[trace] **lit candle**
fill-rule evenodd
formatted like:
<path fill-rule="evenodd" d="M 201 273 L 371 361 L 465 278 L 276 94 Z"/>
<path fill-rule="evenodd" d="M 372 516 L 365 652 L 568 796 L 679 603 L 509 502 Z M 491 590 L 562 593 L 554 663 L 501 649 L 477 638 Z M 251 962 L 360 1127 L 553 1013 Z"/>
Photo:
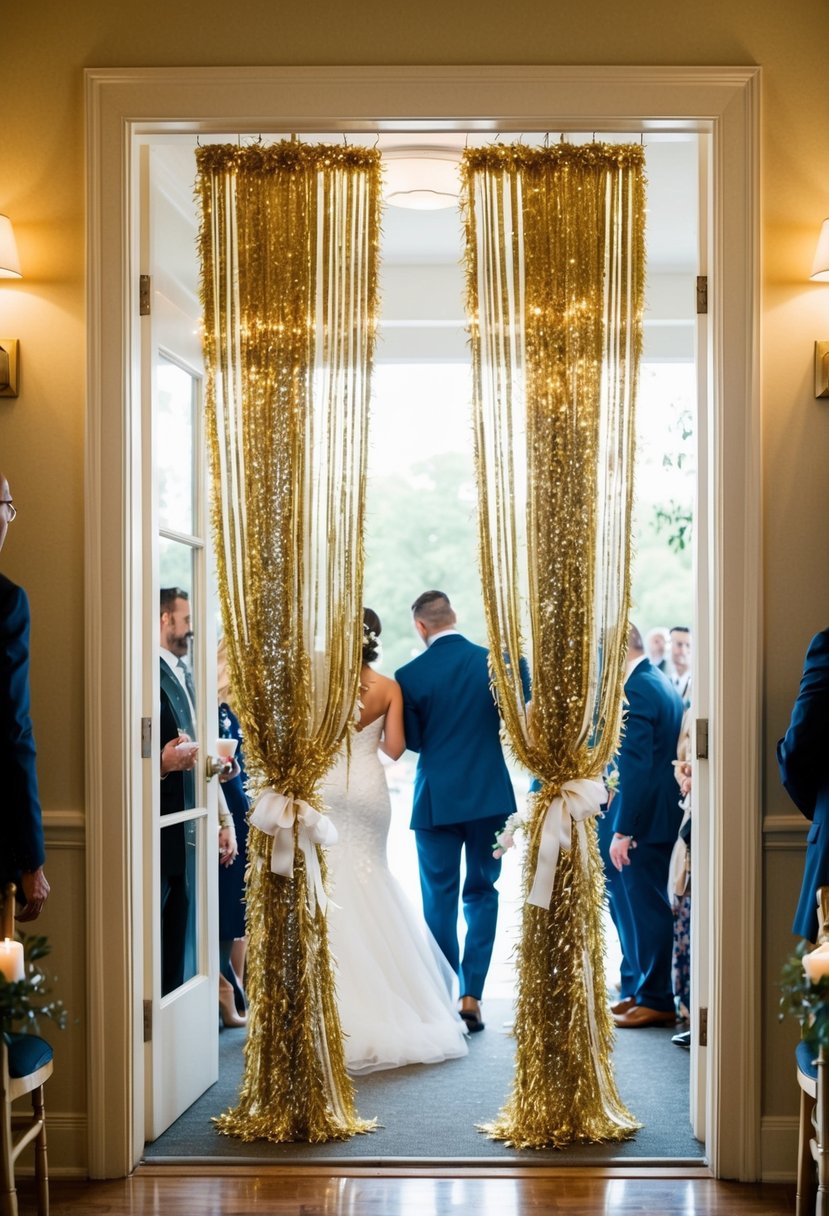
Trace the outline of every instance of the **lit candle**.
<path fill-rule="evenodd" d="M 24 955 L 22 943 L 6 938 L 0 944 L 0 972 L 7 982 L 15 982 L 24 979 L 25 972 L 24 967 Z"/>
<path fill-rule="evenodd" d="M 822 944 L 812 951 L 804 955 L 802 959 L 803 968 L 808 978 L 812 983 L 816 983 L 822 978 L 829 975 L 829 944 Z"/>
<path fill-rule="evenodd" d="M 221 759 L 230 760 L 234 758 L 237 748 L 238 740 L 234 738 L 218 738 L 215 743 L 215 755 Z"/>

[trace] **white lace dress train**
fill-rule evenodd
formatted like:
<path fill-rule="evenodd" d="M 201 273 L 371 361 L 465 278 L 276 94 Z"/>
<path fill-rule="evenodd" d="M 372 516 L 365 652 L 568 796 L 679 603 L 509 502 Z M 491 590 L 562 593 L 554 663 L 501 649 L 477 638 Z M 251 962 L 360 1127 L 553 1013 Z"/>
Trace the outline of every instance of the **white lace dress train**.
<path fill-rule="evenodd" d="M 465 1027 L 454 1007 L 451 985 L 454 977 L 421 917 L 416 913 L 388 867 L 386 849 L 391 810 L 388 788 L 377 750 L 384 720 L 380 718 L 352 736 L 350 763 L 343 751 L 327 778 L 322 793 L 338 832 L 338 843 L 326 851 L 332 900 L 327 915 L 348 1068 L 353 1075 L 418 1063 L 432 1064 L 467 1054 Z"/>

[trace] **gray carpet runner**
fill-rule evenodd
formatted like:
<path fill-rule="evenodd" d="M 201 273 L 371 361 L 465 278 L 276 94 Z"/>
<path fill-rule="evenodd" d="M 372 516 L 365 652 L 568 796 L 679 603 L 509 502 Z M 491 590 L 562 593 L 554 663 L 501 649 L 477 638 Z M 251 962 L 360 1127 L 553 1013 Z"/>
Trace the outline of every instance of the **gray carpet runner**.
<path fill-rule="evenodd" d="M 210 1118 L 235 1103 L 242 1067 L 243 1029 L 223 1030 L 220 1035 L 220 1078 L 170 1129 L 144 1150 L 147 1163 L 191 1161 L 315 1165 L 377 1166 L 398 1161 L 438 1164 L 522 1165 L 703 1164 L 704 1146 L 693 1138 L 689 1118 L 689 1052 L 671 1043 L 672 1028 L 654 1028 L 617 1031 L 614 1061 L 617 1084 L 624 1101 L 645 1127 L 630 1140 L 619 1144 L 580 1145 L 561 1150 L 514 1150 L 488 1138 L 475 1127 L 495 1117 L 508 1094 L 512 1077 L 514 1044 L 506 1025 L 511 1015 L 510 1002 L 493 1000 L 485 1003 L 486 1030 L 470 1037 L 468 1057 L 430 1066 L 414 1066 L 370 1074 L 356 1080 L 358 1112 L 364 1117 L 377 1117 L 382 1126 L 373 1133 L 323 1145 L 247 1143 L 217 1133 Z"/>

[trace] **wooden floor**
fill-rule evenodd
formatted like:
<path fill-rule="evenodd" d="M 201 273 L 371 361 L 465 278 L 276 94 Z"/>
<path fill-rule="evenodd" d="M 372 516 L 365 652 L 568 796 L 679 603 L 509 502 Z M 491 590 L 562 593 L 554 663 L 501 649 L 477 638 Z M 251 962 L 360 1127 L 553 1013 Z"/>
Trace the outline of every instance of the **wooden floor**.
<path fill-rule="evenodd" d="M 354 1171 L 327 1176 L 314 1172 L 233 1168 L 232 1172 L 191 1172 L 173 1167 L 140 1171 L 128 1179 L 103 1182 L 50 1181 L 51 1216 L 138 1216 L 242 1216 L 266 1213 L 270 1216 L 547 1216 L 550 1212 L 581 1216 L 760 1216 L 795 1213 L 794 1187 L 719 1182 L 707 1177 L 660 1177 L 656 1171 L 609 1176 L 611 1172 L 563 1170 L 523 1171 L 520 1176 L 479 1172 L 481 1176 L 394 1175 Z M 25 1179 L 20 1185 L 20 1216 L 35 1212 L 33 1189 Z"/>

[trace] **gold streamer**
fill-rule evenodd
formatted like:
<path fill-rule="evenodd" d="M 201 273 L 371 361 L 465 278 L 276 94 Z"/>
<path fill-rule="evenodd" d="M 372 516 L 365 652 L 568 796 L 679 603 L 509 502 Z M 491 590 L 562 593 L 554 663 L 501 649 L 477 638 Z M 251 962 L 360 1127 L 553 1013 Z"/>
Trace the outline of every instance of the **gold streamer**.
<path fill-rule="evenodd" d="M 362 642 L 363 519 L 369 384 L 376 327 L 381 155 L 373 150 L 289 142 L 268 146 L 211 145 L 197 149 L 207 418 L 213 486 L 213 518 L 219 590 L 228 657 L 242 725 L 252 800 L 269 787 L 323 810 L 317 791 L 348 726 L 357 694 Z M 327 1141 L 374 1127 L 355 1113 L 353 1087 L 347 1074 L 324 915 L 307 907 L 304 857 L 296 846 L 292 879 L 270 872 L 272 837 L 251 826 L 246 897 L 249 1011 L 244 1073 L 238 1105 L 216 1119 L 220 1131 L 245 1139 Z"/>
<path fill-rule="evenodd" d="M 628 628 L 635 390 L 640 356 L 644 277 L 644 152 L 639 146 L 595 144 L 535 149 L 520 145 L 468 149 L 463 159 L 468 311 L 472 346 L 475 449 L 479 499 L 479 548 L 494 682 L 511 749 L 542 782 L 530 805 L 523 893 L 531 889 L 545 812 L 566 781 L 599 777 L 619 745 Z M 592 819 L 560 854 L 550 910 L 526 904 L 517 958 L 516 1069 L 512 1092 L 500 1115 L 485 1131 L 520 1148 L 626 1138 L 640 1126 L 618 1096 L 611 1065 L 612 1034 L 604 980 L 601 911 L 605 884 Z M 517 656 L 527 656 L 532 672 L 532 704 L 525 708 Z"/>

